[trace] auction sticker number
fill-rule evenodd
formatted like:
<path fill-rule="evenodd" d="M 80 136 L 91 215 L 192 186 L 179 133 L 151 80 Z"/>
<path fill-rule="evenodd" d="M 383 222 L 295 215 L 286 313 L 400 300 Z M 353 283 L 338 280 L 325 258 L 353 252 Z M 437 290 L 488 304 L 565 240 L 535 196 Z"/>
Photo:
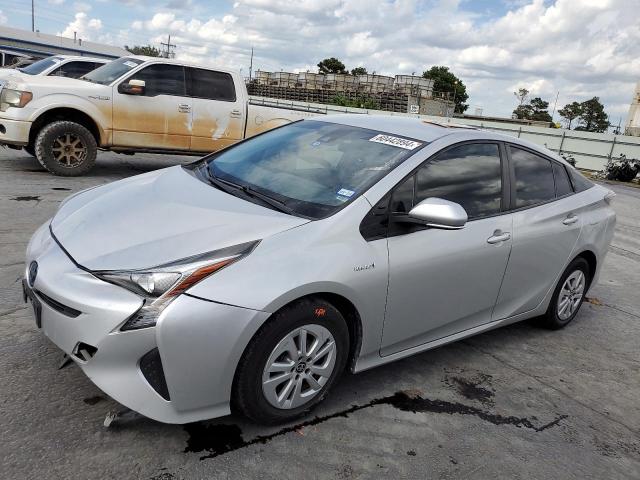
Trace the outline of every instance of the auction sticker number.
<path fill-rule="evenodd" d="M 420 142 L 417 142 L 398 137 L 383 134 L 379 134 L 369 140 L 369 141 L 393 146 L 401 148 L 408 150 L 413 150 L 417 148 L 422 145 Z"/>

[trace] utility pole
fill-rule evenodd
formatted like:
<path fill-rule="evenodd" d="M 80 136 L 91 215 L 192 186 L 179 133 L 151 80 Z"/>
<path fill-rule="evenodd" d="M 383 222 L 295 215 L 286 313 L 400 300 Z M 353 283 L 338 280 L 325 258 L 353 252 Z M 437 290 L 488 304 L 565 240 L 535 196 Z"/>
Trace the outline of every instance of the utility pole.
<path fill-rule="evenodd" d="M 171 36 L 169 33 L 167 43 L 161 42 L 161 46 L 166 47 L 166 52 L 163 53 L 164 58 L 173 58 L 173 53 L 171 50 L 172 48 L 176 48 L 176 44 L 171 44 Z"/>
<path fill-rule="evenodd" d="M 559 92 L 558 90 L 556 97 L 554 104 L 554 105 L 551 117 L 553 123 L 553 118 L 556 110 L 558 98 L 559 96 Z"/>
<path fill-rule="evenodd" d="M 34 1 L 36 0 L 32 0 L 31 3 L 32 23 L 32 32 L 35 32 L 35 24 Z"/>
<path fill-rule="evenodd" d="M 249 72 L 249 80 L 251 83 L 252 77 L 252 69 L 254 50 L 252 46 L 251 50 L 251 54 Z"/>

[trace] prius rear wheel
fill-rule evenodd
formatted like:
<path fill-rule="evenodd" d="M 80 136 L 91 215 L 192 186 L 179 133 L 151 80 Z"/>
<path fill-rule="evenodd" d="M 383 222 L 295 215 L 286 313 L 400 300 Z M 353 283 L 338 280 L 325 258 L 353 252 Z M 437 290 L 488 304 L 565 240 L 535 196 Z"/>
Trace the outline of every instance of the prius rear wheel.
<path fill-rule="evenodd" d="M 560 278 L 555 290 L 548 309 L 545 315 L 541 320 L 543 326 L 552 329 L 559 329 L 564 327 L 570 323 L 576 316 L 583 302 L 590 282 L 591 274 L 589 265 L 585 259 L 579 257 L 572 261 Z"/>
<path fill-rule="evenodd" d="M 233 405 L 239 412 L 259 423 L 270 424 L 290 421 L 307 413 L 324 398 L 333 384 L 345 368 L 349 345 L 349 333 L 344 318 L 334 306 L 321 299 L 307 298 L 286 307 L 275 314 L 260 330 L 251 341 L 238 367 L 234 384 Z"/>

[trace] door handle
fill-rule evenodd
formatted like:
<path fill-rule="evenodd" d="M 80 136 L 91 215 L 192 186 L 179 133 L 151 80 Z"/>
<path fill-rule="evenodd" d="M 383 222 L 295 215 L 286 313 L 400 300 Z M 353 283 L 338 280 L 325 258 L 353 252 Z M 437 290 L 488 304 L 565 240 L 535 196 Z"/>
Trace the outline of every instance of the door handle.
<path fill-rule="evenodd" d="M 178 104 L 178 111 L 182 113 L 189 113 L 191 110 L 191 106 L 187 104 Z"/>
<path fill-rule="evenodd" d="M 239 110 L 232 110 L 230 116 L 231 114 L 231 117 L 237 118 L 241 117 L 241 111 Z"/>
<path fill-rule="evenodd" d="M 573 215 L 569 215 L 566 219 L 564 219 L 562 223 L 565 225 L 570 225 L 578 221 L 578 217 L 579 216 L 571 214 Z"/>
<path fill-rule="evenodd" d="M 496 230 L 492 236 L 487 239 L 487 243 L 492 244 L 496 244 L 509 240 L 511 237 L 510 232 L 501 232 L 500 230 Z"/>

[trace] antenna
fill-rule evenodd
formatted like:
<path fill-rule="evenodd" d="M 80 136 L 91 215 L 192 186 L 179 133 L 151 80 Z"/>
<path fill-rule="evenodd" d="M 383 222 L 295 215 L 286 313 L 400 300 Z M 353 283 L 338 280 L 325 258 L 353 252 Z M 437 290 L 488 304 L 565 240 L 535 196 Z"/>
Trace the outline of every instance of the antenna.
<path fill-rule="evenodd" d="M 31 1 L 31 6 L 32 28 L 32 32 L 35 32 L 35 17 L 34 4 L 34 0 Z"/>
<path fill-rule="evenodd" d="M 166 47 L 166 51 L 163 54 L 164 58 L 173 58 L 175 57 L 175 53 L 171 51 L 172 48 L 176 48 L 176 44 L 171 44 L 171 36 L 169 33 L 167 43 L 161 42 L 161 46 Z"/>

